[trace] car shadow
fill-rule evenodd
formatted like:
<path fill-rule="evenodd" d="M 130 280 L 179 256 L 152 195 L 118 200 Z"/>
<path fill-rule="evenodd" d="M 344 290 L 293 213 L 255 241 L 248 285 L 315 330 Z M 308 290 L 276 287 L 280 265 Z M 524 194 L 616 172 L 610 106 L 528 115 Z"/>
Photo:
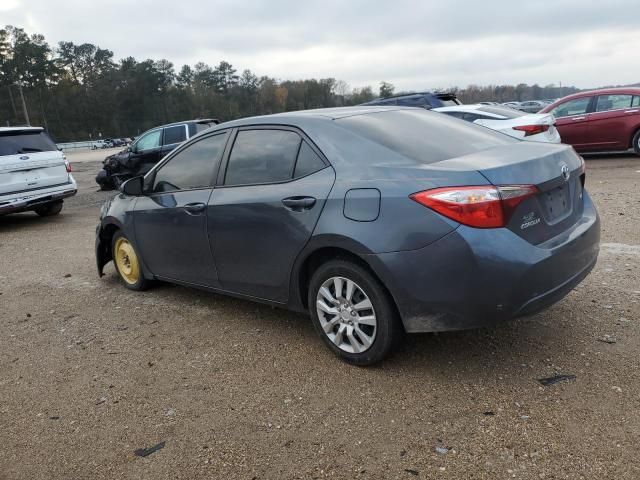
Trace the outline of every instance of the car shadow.
<path fill-rule="evenodd" d="M 418 371 L 430 375 L 448 375 L 465 370 L 469 375 L 482 378 L 489 374 L 510 369 L 515 372 L 523 365 L 541 364 L 548 357 L 553 357 L 556 348 L 563 348 L 580 334 L 572 326 L 570 322 L 558 322 L 558 318 L 564 317 L 562 307 L 554 306 L 545 312 L 526 318 L 489 327 L 470 330 L 435 333 L 410 334 L 405 336 L 401 345 L 389 358 L 372 368 L 391 374 L 395 372 Z M 271 336 L 287 343 L 318 341 L 311 347 L 317 350 L 318 355 L 326 354 L 329 359 L 333 357 L 317 336 L 311 321 L 307 315 L 220 294 L 169 284 L 161 283 L 148 292 L 159 295 L 175 304 L 199 305 L 216 312 L 216 316 L 222 315 L 231 316 L 241 320 L 233 323 L 239 328 L 262 331 L 261 335 Z M 212 320 L 201 317 L 195 321 L 207 322 Z"/>

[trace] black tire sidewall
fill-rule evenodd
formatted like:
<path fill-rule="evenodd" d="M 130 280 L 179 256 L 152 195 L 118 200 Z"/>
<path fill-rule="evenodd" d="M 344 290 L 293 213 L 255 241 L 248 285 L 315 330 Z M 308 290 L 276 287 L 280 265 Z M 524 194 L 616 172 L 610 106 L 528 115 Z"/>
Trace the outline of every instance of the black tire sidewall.
<path fill-rule="evenodd" d="M 332 260 L 319 267 L 314 273 L 309 284 L 308 299 L 308 306 L 314 327 L 326 345 L 338 356 L 349 363 L 362 366 L 372 365 L 384 359 L 391 351 L 401 334 L 400 322 L 394 305 L 388 293 L 371 273 L 356 263 L 346 260 Z M 343 277 L 352 280 L 362 288 L 371 301 L 376 313 L 377 321 L 376 337 L 371 347 L 364 352 L 355 354 L 346 352 L 338 348 L 328 337 L 321 327 L 316 308 L 316 299 L 318 290 L 325 281 L 332 277 Z"/>
<path fill-rule="evenodd" d="M 634 150 L 634 152 L 638 155 L 640 155 L 640 130 L 638 130 L 635 134 L 632 141 L 633 145 L 632 146 Z"/>
<path fill-rule="evenodd" d="M 111 248 L 114 266 L 118 275 L 120 282 L 127 288 L 136 291 L 146 290 L 150 283 L 144 276 L 141 259 L 138 251 L 135 246 L 122 231 L 117 231 L 113 236 L 111 244 Z M 138 280 L 134 285 L 126 282 L 119 271 L 115 258 L 115 246 L 116 242 L 120 237 L 128 241 L 133 249 L 136 255 L 140 270 L 140 275 Z"/>
<path fill-rule="evenodd" d="M 52 202 L 48 203 L 35 208 L 34 212 L 35 211 L 38 215 L 43 217 L 56 215 L 60 213 L 63 207 L 63 202 L 64 201 L 60 200 Z"/>

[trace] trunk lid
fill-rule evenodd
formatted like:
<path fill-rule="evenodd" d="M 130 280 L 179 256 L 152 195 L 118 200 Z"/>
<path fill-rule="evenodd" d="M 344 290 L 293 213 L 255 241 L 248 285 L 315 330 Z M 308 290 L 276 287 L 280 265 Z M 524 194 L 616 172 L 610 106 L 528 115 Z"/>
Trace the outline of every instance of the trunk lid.
<path fill-rule="evenodd" d="M 45 188 L 69 182 L 69 175 L 66 169 L 64 154 L 59 151 L 43 130 L 39 128 L 12 129 L 0 130 L 0 195 L 7 195 Z"/>
<path fill-rule="evenodd" d="M 520 142 L 516 144 L 506 145 L 445 161 L 432 165 L 448 170 L 476 170 L 493 185 L 535 185 L 539 192 L 523 201 L 514 212 L 507 226 L 513 232 L 534 244 L 540 244 L 560 234 L 576 223 L 583 214 L 583 194 L 584 180 L 583 161 L 570 146 L 545 144 L 530 142 Z"/>

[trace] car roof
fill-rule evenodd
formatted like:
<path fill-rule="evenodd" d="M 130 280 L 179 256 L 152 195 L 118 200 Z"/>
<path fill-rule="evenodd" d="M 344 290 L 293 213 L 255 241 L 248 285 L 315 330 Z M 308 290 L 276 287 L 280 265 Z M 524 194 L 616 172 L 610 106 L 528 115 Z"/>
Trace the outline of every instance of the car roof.
<path fill-rule="evenodd" d="M 363 105 L 351 107 L 338 107 L 296 111 L 286 112 L 245 118 L 222 123 L 216 127 L 225 128 L 237 126 L 259 124 L 279 124 L 283 125 L 292 124 L 297 124 L 312 119 L 329 121 L 347 117 L 377 113 L 398 110 L 415 110 L 411 107 L 395 106 L 368 106 Z"/>
<path fill-rule="evenodd" d="M 23 127 L 0 127 L 0 132 L 25 131 L 43 131 L 44 129 L 45 128 L 41 127 L 21 126 Z"/>
<path fill-rule="evenodd" d="M 501 108 L 506 109 L 509 107 L 503 107 L 500 105 L 469 104 L 464 104 L 462 105 L 451 106 L 443 107 L 436 107 L 431 110 L 442 113 L 451 112 L 455 112 L 472 113 L 479 110 L 484 115 L 493 117 L 497 119 L 503 119 L 508 118 L 504 115 L 501 115 L 482 108 L 486 107 Z"/>

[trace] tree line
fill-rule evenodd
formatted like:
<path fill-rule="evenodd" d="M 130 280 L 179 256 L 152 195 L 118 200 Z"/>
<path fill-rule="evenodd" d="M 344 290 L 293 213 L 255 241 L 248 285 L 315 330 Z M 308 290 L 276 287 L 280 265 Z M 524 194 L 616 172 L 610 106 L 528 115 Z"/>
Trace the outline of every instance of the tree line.
<path fill-rule="evenodd" d="M 25 111 L 31 125 L 44 126 L 56 141 L 85 140 L 89 138 L 134 136 L 156 125 L 193 118 L 217 118 L 223 121 L 241 117 L 304 109 L 353 105 L 394 94 L 396 88 L 390 83 L 381 81 L 377 92 L 370 86 L 352 88 L 345 82 L 334 78 L 291 80 L 282 80 L 266 76 L 259 76 L 248 69 L 238 72 L 233 65 L 223 60 L 216 67 L 200 62 L 177 69 L 167 60 L 125 58 L 115 61 L 113 51 L 88 43 L 78 44 L 62 40 L 53 48 L 41 34 L 29 34 L 22 28 L 7 26 L 0 30 L 0 126 L 26 124 Z M 575 92 L 576 88 L 519 84 L 515 85 L 454 87 L 439 90 L 454 91 L 463 102 L 524 100 L 560 97 Z"/>

